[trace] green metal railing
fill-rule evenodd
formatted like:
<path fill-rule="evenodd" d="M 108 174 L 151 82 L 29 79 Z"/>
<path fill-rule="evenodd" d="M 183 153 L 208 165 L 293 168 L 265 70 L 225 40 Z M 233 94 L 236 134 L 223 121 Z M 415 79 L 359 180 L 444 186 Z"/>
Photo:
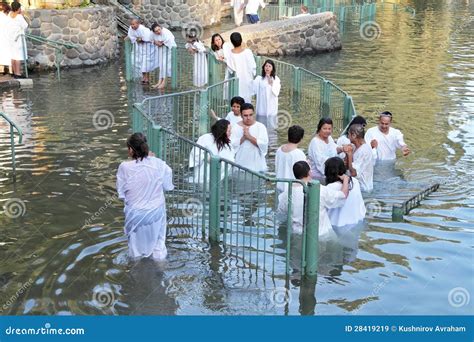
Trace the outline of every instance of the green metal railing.
<path fill-rule="evenodd" d="M 222 245 L 224 252 L 235 259 L 236 264 L 256 271 L 261 270 L 277 275 L 287 275 L 296 271 L 304 275 L 315 276 L 317 271 L 317 259 L 319 216 L 319 183 L 315 182 L 307 185 L 295 180 L 271 178 L 214 155 L 210 151 L 183 137 L 169 129 L 154 124 L 154 120 L 137 106 L 133 113 L 133 132 L 141 131 L 147 135 L 151 151 L 173 168 L 173 181 L 176 188 L 167 194 L 167 207 L 169 235 L 175 236 L 208 239 L 211 244 Z M 305 203 L 303 233 L 301 239 L 294 239 L 292 221 L 292 191 L 294 183 L 299 183 L 303 188 Z M 276 186 L 279 182 L 289 184 L 287 216 L 281 221 L 277 214 L 278 196 Z"/>
<path fill-rule="evenodd" d="M 13 174 L 15 178 L 16 168 L 16 162 L 15 143 L 14 139 L 15 129 L 17 132 L 19 137 L 18 139 L 18 143 L 21 144 L 22 142 L 22 138 L 23 136 L 22 131 L 5 113 L 1 112 L 0 113 L 0 117 L 2 117 L 9 125 L 10 144 L 11 148 L 12 162 Z"/>
<path fill-rule="evenodd" d="M 403 216 L 409 213 L 409 211 L 420 205 L 421 201 L 427 196 L 433 192 L 437 191 L 440 185 L 441 184 L 437 183 L 432 185 L 400 204 L 395 204 L 392 208 L 392 221 L 403 221 Z"/>
<path fill-rule="evenodd" d="M 56 69 L 58 79 L 60 79 L 60 72 L 61 62 L 63 59 L 63 48 L 71 49 L 79 47 L 73 44 L 48 39 L 41 36 L 34 35 L 32 34 L 26 33 L 25 38 L 31 42 L 44 44 L 54 49 L 55 51 L 55 61 L 54 61 Z M 28 76 L 27 70 L 25 75 Z M 26 71 L 27 69 L 25 64 Z M 25 48 L 26 50 L 26 45 Z"/>

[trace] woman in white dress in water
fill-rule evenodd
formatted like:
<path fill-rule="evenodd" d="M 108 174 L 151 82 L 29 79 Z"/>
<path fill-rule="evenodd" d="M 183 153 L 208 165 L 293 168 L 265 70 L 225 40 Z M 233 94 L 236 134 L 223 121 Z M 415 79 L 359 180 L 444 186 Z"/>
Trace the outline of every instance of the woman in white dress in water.
<path fill-rule="evenodd" d="M 159 69 L 160 77 L 159 82 L 152 87 L 158 89 L 163 89 L 166 84 L 167 77 L 171 77 L 172 61 L 171 62 L 172 54 L 172 48 L 175 48 L 176 46 L 175 38 L 171 32 L 171 31 L 163 27 L 157 23 L 154 23 L 151 28 L 152 35 L 151 36 L 151 40 L 154 45 L 157 46 L 157 56 L 159 65 Z"/>
<path fill-rule="evenodd" d="M 230 138 L 231 134 L 231 125 L 229 121 L 225 119 L 220 119 L 211 126 L 211 133 L 204 134 L 198 139 L 196 143 L 210 151 L 214 155 L 233 162 L 234 160 L 234 151 L 232 147 Z M 210 176 L 209 160 L 210 156 L 208 155 L 207 164 L 205 161 L 206 157 L 206 153 L 201 149 L 194 147 L 191 151 L 189 158 L 189 167 L 194 169 L 194 177 L 191 181 L 193 182 L 204 183 L 204 179 L 206 164 L 207 166 L 207 182 Z M 224 177 L 225 173 L 224 167 L 221 167 L 221 179 Z"/>
<path fill-rule="evenodd" d="M 166 259 L 167 251 L 165 244 L 167 223 L 164 191 L 173 190 L 172 175 L 172 170 L 165 162 L 158 158 L 149 155 L 149 150 L 145 136 L 141 133 L 135 133 L 127 140 L 128 154 L 133 160 L 122 162 L 119 167 L 117 174 L 117 189 L 120 199 L 124 200 L 125 206 L 124 210 L 125 216 L 125 232 L 128 238 L 129 254 L 132 259 L 142 258 L 151 256 L 156 260 Z"/>
<path fill-rule="evenodd" d="M 11 11 L 9 14 L 9 19 L 8 26 L 7 30 L 9 38 L 11 63 L 13 72 L 15 78 L 22 78 L 21 63 L 27 59 L 26 43 L 24 35 L 27 28 L 28 24 L 22 14 L 21 8 L 21 4 L 15 1 L 11 5 Z"/>
<path fill-rule="evenodd" d="M 232 72 L 227 66 L 227 62 L 229 58 L 231 52 L 232 46 L 229 42 L 225 42 L 221 35 L 218 33 L 212 35 L 211 40 L 211 49 L 217 61 L 221 63 L 226 66 L 224 73 L 224 80 L 228 80 L 231 76 Z M 223 91 L 223 99 L 229 99 L 231 95 L 228 93 L 229 89 L 227 84 L 224 84 Z M 218 70 L 210 70 L 210 77 L 218 77 L 214 81 L 214 83 L 218 82 L 219 72 Z"/>
<path fill-rule="evenodd" d="M 337 154 L 344 151 L 344 147 L 338 147 L 332 137 L 333 123 L 330 118 L 322 118 L 318 124 L 315 137 L 311 141 L 308 150 L 308 159 L 311 169 L 311 177 L 323 183 L 325 180 L 324 170 L 325 166 L 324 165 L 327 159 L 339 155 Z"/>
<path fill-rule="evenodd" d="M 256 110 L 257 116 L 273 117 L 276 118 L 278 111 L 278 98 L 281 87 L 281 83 L 279 78 L 276 74 L 276 70 L 274 62 L 270 60 L 266 60 L 263 65 L 261 75 L 257 76 L 254 81 L 253 86 L 254 93 L 256 94 Z"/>
<path fill-rule="evenodd" d="M 359 181 L 355 178 L 351 176 L 349 193 L 343 206 L 339 208 L 330 209 L 328 212 L 332 227 L 339 234 L 343 234 L 364 220 L 366 212 L 364 201 L 362 197 Z M 334 157 L 327 160 L 325 164 L 325 169 L 327 188 L 337 191 L 342 189 L 341 176 L 346 175 L 347 169 L 343 161 L 338 157 Z"/>
<path fill-rule="evenodd" d="M 198 87 L 202 87 L 208 83 L 208 73 L 207 52 L 205 47 L 202 42 L 200 42 L 197 36 L 197 32 L 190 31 L 187 36 L 187 42 L 184 47 L 194 56 L 194 63 L 193 82 L 194 86 Z"/>
<path fill-rule="evenodd" d="M 1 2 L 0 5 L 0 65 L 3 69 L 2 70 L 3 74 L 6 74 L 6 68 L 11 66 L 10 48 L 9 44 L 8 31 L 7 33 L 8 27 L 9 19 L 8 15 L 10 11 L 10 7 L 7 3 Z"/>

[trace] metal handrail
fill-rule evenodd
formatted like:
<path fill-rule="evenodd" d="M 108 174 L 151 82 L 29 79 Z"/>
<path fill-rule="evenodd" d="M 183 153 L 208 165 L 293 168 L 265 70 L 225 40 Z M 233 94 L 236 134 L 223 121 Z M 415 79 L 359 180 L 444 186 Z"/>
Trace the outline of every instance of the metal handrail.
<path fill-rule="evenodd" d="M 0 117 L 2 117 L 8 123 L 10 127 L 9 131 L 10 135 L 10 142 L 12 153 L 12 157 L 13 173 L 15 176 L 16 170 L 16 165 L 14 135 L 14 130 L 15 128 L 18 133 L 19 137 L 19 139 L 18 143 L 21 144 L 22 142 L 23 135 L 22 131 L 16 124 L 16 123 L 11 120 L 5 113 L 1 112 L 0 113 Z"/>

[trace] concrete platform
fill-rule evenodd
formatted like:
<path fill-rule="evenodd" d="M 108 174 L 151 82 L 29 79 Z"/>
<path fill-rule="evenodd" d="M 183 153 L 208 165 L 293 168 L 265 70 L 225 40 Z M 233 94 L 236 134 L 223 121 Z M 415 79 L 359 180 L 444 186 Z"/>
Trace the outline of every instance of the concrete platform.
<path fill-rule="evenodd" d="M 28 88 L 33 86 L 33 80 L 31 79 L 16 79 L 12 77 L 9 75 L 0 75 L 0 90 L 16 88 Z"/>

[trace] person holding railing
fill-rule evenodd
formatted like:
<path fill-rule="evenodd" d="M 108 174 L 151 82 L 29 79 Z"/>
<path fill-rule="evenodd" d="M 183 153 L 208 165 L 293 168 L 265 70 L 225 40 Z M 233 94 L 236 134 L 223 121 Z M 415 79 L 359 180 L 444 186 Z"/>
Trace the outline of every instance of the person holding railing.
<path fill-rule="evenodd" d="M 126 39 L 129 39 L 133 45 L 132 58 L 132 67 L 137 71 L 142 73 L 142 84 L 149 84 L 149 73 L 158 67 L 158 60 L 155 53 L 155 47 L 151 42 L 152 40 L 151 35 L 152 35 L 151 31 L 140 23 L 138 19 L 131 19 L 130 25 Z"/>
<path fill-rule="evenodd" d="M 236 96 L 231 99 L 231 111 L 227 114 L 228 115 L 224 118 L 231 123 L 231 125 L 237 124 L 237 123 L 242 121 L 241 112 L 241 108 L 242 106 L 245 102 L 243 98 L 239 96 Z M 221 120 L 211 108 L 210 113 L 211 111 L 211 116 L 216 120 Z"/>
<path fill-rule="evenodd" d="M 202 42 L 199 39 L 196 31 L 191 31 L 187 33 L 187 42 L 184 47 L 194 56 L 194 61 L 193 82 L 194 86 L 198 87 L 202 87 L 208 83 L 208 72 L 207 53 L 206 48 Z"/>
<path fill-rule="evenodd" d="M 348 136 L 355 149 L 353 153 L 352 149 L 347 149 L 346 155 L 347 167 L 350 172 L 352 177 L 356 177 L 359 182 L 362 191 L 369 192 L 373 190 L 373 183 L 374 163 L 371 146 L 364 141 L 364 125 L 354 124 L 349 127 Z"/>
<path fill-rule="evenodd" d="M 16 78 L 23 78 L 22 73 L 21 63 L 27 59 L 27 50 L 25 38 L 25 31 L 28 26 L 28 24 L 22 14 L 21 7 L 21 3 L 14 1 L 11 5 L 11 11 L 8 15 L 9 19 L 7 32 L 9 36 L 10 42 L 10 53 L 11 63 L 13 71 L 13 76 Z"/>
<path fill-rule="evenodd" d="M 321 185 L 320 189 L 319 224 L 319 239 L 325 240 L 337 237 L 332 228 L 330 219 L 328 213 L 329 209 L 343 207 L 349 194 L 349 182 L 350 178 L 343 174 L 338 178 L 343 185 L 337 190 Z M 291 198 L 292 208 L 292 231 L 295 233 L 303 233 L 304 197 L 303 186 L 295 181 L 292 185 L 292 194 Z M 299 161 L 294 164 L 292 169 L 295 179 L 302 181 L 305 185 L 311 181 L 310 172 L 310 165 L 305 161 Z M 284 215 L 288 215 L 289 189 L 287 188 L 278 198 L 278 212 Z"/>
<path fill-rule="evenodd" d="M 230 37 L 231 42 L 234 47 L 231 51 L 227 64 L 230 69 L 235 72 L 235 76 L 239 78 L 239 96 L 243 97 L 246 102 L 250 103 L 252 99 L 253 89 L 253 81 L 256 74 L 256 66 L 255 59 L 251 50 L 243 47 L 242 44 L 242 35 L 238 32 L 233 32 Z"/>
<path fill-rule="evenodd" d="M 164 161 L 151 155 L 146 138 L 142 133 L 134 133 L 127 140 L 128 154 L 133 160 L 121 162 L 117 172 L 117 191 L 120 199 L 124 199 L 125 227 L 125 232 L 128 238 L 129 256 L 134 259 L 152 256 L 156 260 L 162 260 L 166 258 L 167 250 L 165 245 L 167 221 L 164 191 L 169 191 L 175 189 L 172 180 L 172 170 Z"/>
<path fill-rule="evenodd" d="M 280 146 L 276 153 L 275 158 L 275 166 L 276 178 L 281 178 L 294 179 L 293 170 L 293 166 L 296 162 L 301 161 L 306 161 L 306 156 L 302 150 L 298 148 L 299 143 L 301 142 L 304 136 L 304 129 L 297 125 L 293 125 L 288 130 L 288 143 Z M 287 183 L 279 182 L 277 185 L 277 189 L 280 191 L 284 191 L 287 187 Z"/>
<path fill-rule="evenodd" d="M 8 34 L 8 29 L 10 6 L 6 3 L 2 2 L 0 5 L 0 65 L 2 69 L 3 74 L 6 74 L 6 69 L 8 68 L 10 72 L 11 63 L 10 50 L 10 44 Z"/>
<path fill-rule="evenodd" d="M 276 119 L 278 112 L 278 98 L 281 87 L 281 83 L 279 78 L 276 74 L 276 70 L 274 62 L 271 60 L 266 60 L 262 66 L 261 74 L 256 77 L 253 83 L 253 89 L 256 96 L 256 108 L 257 116 L 271 117 Z"/>
<path fill-rule="evenodd" d="M 267 170 L 266 157 L 268 150 L 268 143 L 269 141 L 266 127 L 261 123 L 256 121 L 253 104 L 245 103 L 241 108 L 242 121 L 234 125 L 233 124 L 231 138 L 233 147 L 236 153 L 235 159 L 238 164 L 251 170 L 258 172 L 264 172 Z"/>
<path fill-rule="evenodd" d="M 211 133 L 204 134 L 197 140 L 196 144 L 209 150 L 212 154 L 233 162 L 235 153 L 231 144 L 231 125 L 229 121 L 224 119 L 220 119 L 211 126 Z M 205 159 L 206 155 L 204 151 L 194 146 L 190 153 L 189 160 L 189 167 L 194 169 L 194 174 L 192 182 L 204 183 L 204 178 L 206 166 L 209 166 L 210 159 Z M 221 168 L 221 180 L 224 176 L 225 169 Z M 207 177 L 209 180 L 210 174 L 209 168 L 207 171 Z"/>
<path fill-rule="evenodd" d="M 171 77 L 171 68 L 172 48 L 175 48 L 176 46 L 175 38 L 171 31 L 157 23 L 154 23 L 151 28 L 152 33 L 151 40 L 158 48 L 158 52 L 157 56 L 159 63 L 159 67 L 160 77 L 159 82 L 152 87 L 158 89 L 163 89 L 166 84 L 167 77 Z"/>
<path fill-rule="evenodd" d="M 396 160 L 396 150 L 401 149 L 403 156 L 407 156 L 411 152 L 404 140 L 403 135 L 400 130 L 391 127 L 392 121 L 392 113 L 385 111 L 380 113 L 378 126 L 368 129 L 365 135 L 366 140 L 372 147 L 374 158 L 380 161 Z"/>

